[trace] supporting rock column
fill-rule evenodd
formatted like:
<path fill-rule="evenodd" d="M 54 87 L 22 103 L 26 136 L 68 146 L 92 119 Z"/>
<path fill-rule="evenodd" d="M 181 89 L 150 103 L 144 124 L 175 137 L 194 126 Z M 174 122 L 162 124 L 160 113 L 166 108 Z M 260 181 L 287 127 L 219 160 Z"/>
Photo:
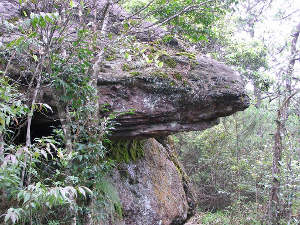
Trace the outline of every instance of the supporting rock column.
<path fill-rule="evenodd" d="M 137 159 L 127 163 L 121 162 L 110 178 L 111 182 L 119 194 L 122 203 L 123 211 L 123 221 L 118 224 L 154 225 L 183 224 L 189 217 L 193 215 L 196 207 L 195 195 L 190 182 L 177 158 L 174 150 L 167 140 L 161 143 L 155 139 L 151 138 L 142 141 L 143 157 Z M 128 148 L 123 150 L 132 153 L 132 149 Z"/>

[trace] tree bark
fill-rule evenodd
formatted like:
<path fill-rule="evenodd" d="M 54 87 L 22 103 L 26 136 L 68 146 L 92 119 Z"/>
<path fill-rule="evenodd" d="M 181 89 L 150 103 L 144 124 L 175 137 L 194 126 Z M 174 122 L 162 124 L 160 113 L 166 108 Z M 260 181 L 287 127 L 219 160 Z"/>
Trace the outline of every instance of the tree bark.
<path fill-rule="evenodd" d="M 30 148 L 31 144 L 31 125 L 35 108 L 36 101 L 38 96 L 41 84 L 42 77 L 41 68 L 42 67 L 44 62 L 45 56 L 43 56 L 37 66 L 34 75 L 35 78 L 36 76 L 36 85 L 32 98 L 30 111 L 27 117 L 27 121 L 26 138 L 25 146 L 24 148 L 25 156 L 23 168 L 21 176 L 21 185 L 23 185 L 25 180 L 25 175 L 28 157 L 28 149 Z M 28 178 L 29 180 L 31 179 L 29 178 Z"/>
<path fill-rule="evenodd" d="M 281 164 L 283 147 L 282 142 L 282 135 L 283 121 L 284 123 L 283 116 L 283 111 L 287 109 L 286 108 L 291 98 L 292 98 L 297 94 L 300 92 L 300 90 L 296 90 L 295 92 L 285 99 L 283 103 L 279 106 L 279 108 L 277 112 L 277 117 L 276 124 L 277 122 L 276 130 L 274 134 L 273 160 L 272 169 L 272 184 L 270 197 L 266 212 L 267 219 L 267 223 L 272 225 L 279 224 L 279 222 L 281 215 L 281 207 L 279 197 L 280 180 L 281 170 Z"/>
<path fill-rule="evenodd" d="M 298 53 L 297 49 L 297 45 L 296 47 L 298 41 L 300 30 L 300 22 L 296 27 L 294 32 L 292 35 L 293 38 L 291 44 L 291 53 L 287 69 L 286 88 L 289 95 L 291 95 L 292 91 L 291 83 L 292 75 L 293 73 L 296 60 L 297 53 Z"/>
<path fill-rule="evenodd" d="M 68 108 L 68 103 L 64 101 L 60 100 L 57 96 L 57 107 L 60 120 L 61 124 L 65 139 L 65 143 L 66 153 L 68 155 L 72 153 L 73 152 L 72 133 L 71 120 Z"/>
<path fill-rule="evenodd" d="M 292 34 L 291 49 L 291 53 L 286 72 L 286 78 L 284 79 L 286 83 L 286 94 L 284 102 L 280 105 L 277 113 L 277 117 L 276 124 L 277 122 L 276 130 L 274 136 L 273 158 L 272 173 L 272 185 L 270 197 L 267 209 L 267 220 L 269 224 L 278 224 L 279 222 L 282 211 L 279 199 L 280 178 L 281 172 L 281 165 L 283 146 L 282 141 L 283 129 L 288 118 L 288 110 L 291 98 L 299 92 L 297 89 L 293 94 L 292 91 L 292 85 L 291 80 L 296 60 L 295 57 L 297 53 L 296 45 L 298 41 L 300 30 L 300 23 L 299 23 Z M 290 212 L 291 206 L 290 204 L 287 214 L 290 216 L 291 210 Z"/>
<path fill-rule="evenodd" d="M 279 203 L 280 205 L 278 194 L 279 196 L 280 179 L 279 181 L 280 173 L 280 169 L 281 165 L 280 164 L 282 157 L 282 140 L 281 136 L 282 124 L 280 120 L 281 120 L 281 115 L 280 108 L 278 111 L 276 124 L 277 122 L 276 130 L 274 136 L 273 158 L 272 171 L 272 184 L 271 193 L 267 209 L 267 213 L 268 219 L 269 224 L 278 224 L 279 220 Z"/>

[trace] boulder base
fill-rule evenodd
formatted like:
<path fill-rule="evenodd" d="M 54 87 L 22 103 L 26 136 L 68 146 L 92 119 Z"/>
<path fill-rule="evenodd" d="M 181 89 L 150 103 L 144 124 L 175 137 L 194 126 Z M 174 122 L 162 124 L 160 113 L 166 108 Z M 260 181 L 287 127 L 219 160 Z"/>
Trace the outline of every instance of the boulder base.
<path fill-rule="evenodd" d="M 126 163 L 121 162 L 110 178 L 110 181 L 116 189 L 119 194 L 122 203 L 123 211 L 123 220 L 119 224 L 134 225 L 156 225 L 183 224 L 189 217 L 193 215 L 196 207 L 195 196 L 191 183 L 187 177 L 178 160 L 172 146 L 169 140 L 165 138 L 158 141 L 152 138 L 139 142 L 143 152 L 143 156 L 132 162 Z M 132 154 L 132 148 L 136 148 L 136 140 L 122 144 Z"/>

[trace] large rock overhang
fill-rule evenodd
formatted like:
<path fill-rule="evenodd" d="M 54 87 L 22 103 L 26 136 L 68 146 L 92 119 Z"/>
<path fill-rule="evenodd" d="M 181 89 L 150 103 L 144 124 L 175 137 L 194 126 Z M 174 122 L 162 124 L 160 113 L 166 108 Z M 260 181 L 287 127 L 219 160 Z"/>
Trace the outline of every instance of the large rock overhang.
<path fill-rule="evenodd" d="M 139 76 L 133 76 L 128 73 L 115 70 L 109 70 L 99 76 L 98 82 L 99 100 L 101 104 L 107 103 L 111 111 L 124 112 L 134 110 L 133 114 L 125 114 L 114 119 L 116 123 L 115 130 L 111 135 L 111 139 L 140 139 L 160 136 L 164 136 L 178 132 L 204 130 L 214 125 L 218 124 L 220 117 L 228 116 L 238 111 L 246 109 L 249 105 L 249 98 L 244 92 L 243 85 L 239 77 L 230 67 L 209 58 L 197 56 L 193 68 L 187 71 L 176 69 L 187 63 L 187 57 L 181 56 L 173 58 L 177 63 L 176 68 L 162 70 L 158 73 L 146 68 L 138 71 Z M 162 74 L 168 74 L 163 77 Z M 182 72 L 180 75 L 178 71 Z"/>
<path fill-rule="evenodd" d="M 191 61 L 186 55 L 180 56 L 171 56 L 172 60 L 176 61 L 176 66 L 172 68 L 165 67 L 158 70 L 156 67 L 151 66 L 123 71 L 124 64 L 124 59 L 119 58 L 108 62 L 104 65 L 105 70 L 98 75 L 98 100 L 101 105 L 107 104 L 108 111 L 101 111 L 100 116 L 105 117 L 114 112 L 121 115 L 113 119 L 114 127 L 109 138 L 114 140 L 135 139 L 143 139 L 153 137 L 166 136 L 177 132 L 188 131 L 195 131 L 204 130 L 219 123 L 219 118 L 231 115 L 236 112 L 246 109 L 249 105 L 249 99 L 244 90 L 243 84 L 239 76 L 229 67 L 220 62 L 204 57 L 198 56 Z M 52 115 L 48 114 L 47 118 L 40 114 L 36 114 L 34 123 L 42 127 L 51 124 L 51 120 L 57 124 L 59 119 L 55 109 L 55 103 L 51 95 L 51 90 L 47 89 L 43 89 L 40 101 L 48 104 L 55 110 Z M 185 69 L 185 65 L 193 63 L 193 68 Z M 125 113 L 133 110 L 134 113 Z"/>

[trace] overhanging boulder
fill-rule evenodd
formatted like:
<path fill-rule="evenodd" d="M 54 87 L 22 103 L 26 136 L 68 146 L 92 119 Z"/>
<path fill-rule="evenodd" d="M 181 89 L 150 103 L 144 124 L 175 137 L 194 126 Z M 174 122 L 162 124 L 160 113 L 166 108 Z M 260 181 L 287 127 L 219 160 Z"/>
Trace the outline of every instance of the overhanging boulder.
<path fill-rule="evenodd" d="M 128 111 L 134 109 L 134 114 L 126 114 L 116 118 L 117 126 L 111 137 L 114 139 L 126 139 L 145 138 L 161 136 L 165 136 L 177 132 L 202 130 L 217 124 L 219 117 L 229 116 L 237 111 L 243 110 L 249 106 L 249 98 L 245 95 L 242 82 L 233 70 L 227 66 L 214 60 L 205 57 L 197 56 L 193 60 L 184 54 L 180 56 L 168 56 L 174 63 L 171 69 L 167 67 L 160 70 L 157 70 L 150 67 L 139 69 L 135 69 L 125 72 L 120 68 L 123 64 L 117 60 L 108 67 L 104 72 L 99 75 L 98 85 L 99 93 L 99 101 L 102 103 L 108 103 L 111 110 L 121 112 Z"/>

